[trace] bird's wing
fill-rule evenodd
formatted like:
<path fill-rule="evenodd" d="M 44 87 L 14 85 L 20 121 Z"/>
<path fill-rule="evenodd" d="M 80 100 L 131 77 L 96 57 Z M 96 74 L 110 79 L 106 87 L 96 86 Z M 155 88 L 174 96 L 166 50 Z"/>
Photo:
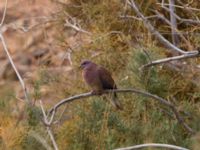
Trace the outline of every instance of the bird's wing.
<path fill-rule="evenodd" d="M 117 88 L 115 83 L 110 73 L 109 74 L 109 70 L 108 72 L 105 68 L 101 67 L 99 67 L 98 69 L 99 77 L 103 87 L 103 89 L 116 89 Z"/>

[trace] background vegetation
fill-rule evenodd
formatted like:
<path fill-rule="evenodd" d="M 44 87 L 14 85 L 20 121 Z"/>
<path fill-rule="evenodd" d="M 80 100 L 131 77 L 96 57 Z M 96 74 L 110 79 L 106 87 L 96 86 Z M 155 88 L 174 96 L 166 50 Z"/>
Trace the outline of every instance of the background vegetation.
<path fill-rule="evenodd" d="M 78 68 L 81 61 L 85 59 L 89 59 L 106 67 L 112 74 L 119 88 L 136 88 L 150 92 L 166 99 L 174 103 L 184 119 L 186 123 L 196 131 L 195 135 L 190 134 L 178 123 L 170 109 L 160 104 L 145 97 L 132 94 L 117 94 L 124 107 L 124 111 L 117 111 L 102 97 L 93 97 L 83 100 L 73 102 L 62 107 L 56 115 L 56 119 L 60 118 L 57 124 L 53 125 L 52 128 L 56 141 L 60 150 L 84 150 L 94 149 L 98 150 L 111 149 L 146 143 L 161 143 L 172 144 L 197 150 L 200 143 L 200 136 L 199 132 L 200 128 L 200 95 L 198 58 L 178 62 L 172 67 L 168 65 L 155 66 L 139 72 L 139 68 L 150 61 L 174 55 L 164 47 L 144 26 L 143 22 L 138 20 L 122 17 L 127 15 L 136 16 L 132 9 L 124 2 L 116 0 L 72 0 L 69 2 L 62 4 L 61 11 L 54 16 L 57 20 L 51 24 L 57 33 L 53 38 L 62 52 L 70 54 L 70 58 L 66 63 L 53 57 L 56 53 L 55 50 L 50 50 L 39 58 L 35 58 L 37 62 L 36 70 L 32 78 L 26 81 L 30 86 L 30 97 L 35 103 L 33 107 L 28 107 L 18 100 L 16 89 L 12 86 L 15 81 L 6 79 L 6 86 L 1 84 L 0 99 L 0 145 L 1 149 L 31 150 L 38 149 L 42 150 L 46 147 L 35 137 L 39 136 L 46 142 L 51 143 L 41 119 L 42 117 L 39 105 L 37 100 L 42 99 L 46 109 L 48 109 L 61 99 L 85 92 L 89 90 L 82 81 L 81 72 Z M 187 51 L 197 49 L 200 43 L 199 29 L 198 25 L 190 25 L 180 22 L 178 25 L 179 33 L 183 34 L 187 42 L 181 38 L 178 46 Z M 137 0 L 137 4 L 144 16 L 150 16 L 155 13 L 151 10 L 156 10 L 162 13 L 169 19 L 169 14 L 160 6 L 156 0 L 142 1 Z M 154 27 L 170 41 L 172 41 L 170 26 L 166 24 L 160 19 L 150 20 Z M 177 8 L 176 13 L 183 18 L 190 18 L 194 19 L 200 17 L 199 11 L 194 11 L 195 15 L 187 13 L 185 9 Z M 66 18 L 71 22 L 76 21 L 86 33 L 75 31 L 70 27 L 66 25 Z M 197 1 L 180 1 L 189 7 L 200 8 L 200 3 Z M 61 68 L 68 65 L 68 70 L 62 70 L 57 72 L 56 68 Z M 69 38 L 73 37 L 72 45 Z"/>

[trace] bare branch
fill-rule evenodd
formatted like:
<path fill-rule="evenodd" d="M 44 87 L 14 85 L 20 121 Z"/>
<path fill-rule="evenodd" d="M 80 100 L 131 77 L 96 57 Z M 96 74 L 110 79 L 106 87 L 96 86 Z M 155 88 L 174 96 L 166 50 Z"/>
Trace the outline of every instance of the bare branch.
<path fill-rule="evenodd" d="M 106 90 L 101 94 L 109 94 L 110 92 L 125 93 L 133 93 L 141 95 L 147 97 L 149 97 L 159 102 L 164 105 L 169 107 L 171 109 L 179 123 L 188 131 L 191 133 L 194 133 L 194 131 L 187 125 L 179 114 L 174 105 L 170 102 L 156 95 L 143 91 L 135 89 L 117 89 L 113 90 Z M 65 104 L 73 101 L 76 100 L 93 96 L 97 96 L 90 92 L 89 93 L 85 93 L 78 95 L 73 96 L 62 100 L 53 106 L 50 110 L 48 116 L 51 116 L 52 113 L 54 116 L 58 108 Z"/>
<path fill-rule="evenodd" d="M 3 13 L 3 16 L 0 24 L 0 28 L 1 28 L 4 22 L 6 14 L 7 9 L 7 5 L 8 1 L 7 3 L 8 0 L 5 0 L 5 5 Z"/>
<path fill-rule="evenodd" d="M 151 62 L 140 67 L 140 70 L 146 68 L 147 67 L 151 67 L 152 66 L 161 64 L 177 60 L 187 59 L 190 58 L 199 57 L 200 55 L 200 53 L 193 53 L 191 54 L 185 54 L 178 56 L 171 57 L 157 60 Z"/>
<path fill-rule="evenodd" d="M 196 51 L 193 51 L 187 52 L 177 47 L 170 42 L 161 35 L 152 25 L 139 10 L 134 1 L 135 0 L 127 0 L 129 5 L 131 6 L 131 7 L 136 13 L 143 21 L 145 26 L 148 28 L 151 33 L 155 34 L 155 35 L 159 41 L 165 45 L 166 47 L 170 48 L 170 49 L 183 54 L 192 53 L 196 53 Z"/>
<path fill-rule="evenodd" d="M 190 150 L 188 149 L 183 147 L 167 144 L 153 143 L 146 143 L 148 144 L 144 144 L 132 146 L 124 148 L 118 148 L 114 150 L 132 150 L 144 148 L 149 147 L 165 148 L 167 148 L 177 150 Z"/>
<path fill-rule="evenodd" d="M 13 68 L 19 80 L 21 85 L 24 92 L 25 98 L 28 104 L 30 102 L 29 99 L 26 87 L 24 82 L 21 76 L 14 63 L 9 52 L 3 36 L 0 32 L 0 37 L 4 50 L 6 53 L 8 57 L 9 61 L 11 64 L 11 65 Z"/>
<path fill-rule="evenodd" d="M 58 147 L 52 132 L 50 126 L 46 126 L 46 128 L 51 140 L 55 150 L 58 150 Z M 40 105 L 43 115 L 43 116 L 45 123 L 48 123 L 47 118 L 47 116 L 44 110 L 44 109 L 41 99 L 40 101 Z"/>

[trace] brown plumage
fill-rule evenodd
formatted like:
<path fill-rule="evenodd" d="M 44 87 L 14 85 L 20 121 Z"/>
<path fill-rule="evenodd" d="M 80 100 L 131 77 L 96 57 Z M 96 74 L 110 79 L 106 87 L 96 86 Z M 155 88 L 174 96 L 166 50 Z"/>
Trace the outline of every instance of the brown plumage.
<path fill-rule="evenodd" d="M 101 94 L 103 90 L 110 89 L 117 89 L 117 87 L 110 73 L 104 68 L 103 67 L 96 64 L 90 61 L 86 60 L 81 63 L 81 67 L 83 70 L 82 74 L 85 81 L 90 87 L 92 89 L 92 93 L 97 94 Z M 122 109 L 122 107 L 117 97 L 116 93 L 112 93 L 112 96 L 111 101 L 112 105 L 118 109 Z"/>

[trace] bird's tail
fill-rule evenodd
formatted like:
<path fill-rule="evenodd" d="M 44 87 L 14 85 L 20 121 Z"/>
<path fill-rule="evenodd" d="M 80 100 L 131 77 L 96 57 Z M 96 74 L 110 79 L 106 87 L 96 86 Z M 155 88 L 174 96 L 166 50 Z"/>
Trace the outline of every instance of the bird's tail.
<path fill-rule="evenodd" d="M 116 108 L 120 110 L 124 110 L 123 109 L 122 105 L 118 99 L 117 94 L 115 93 L 113 93 L 111 98 L 110 99 L 112 105 Z"/>

